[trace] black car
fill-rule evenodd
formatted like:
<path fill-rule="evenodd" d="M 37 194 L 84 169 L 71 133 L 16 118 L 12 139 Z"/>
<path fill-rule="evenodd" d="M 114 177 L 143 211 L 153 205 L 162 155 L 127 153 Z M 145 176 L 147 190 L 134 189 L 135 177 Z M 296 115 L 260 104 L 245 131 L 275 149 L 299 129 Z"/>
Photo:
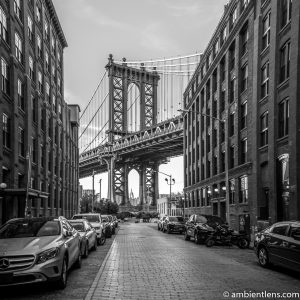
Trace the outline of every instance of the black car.
<path fill-rule="evenodd" d="M 263 267 L 266 267 L 270 264 L 277 264 L 282 266 L 288 268 L 292 269 L 296 271 L 300 271 L 300 221 L 287 221 L 276 223 L 255 235 L 254 248 L 256 255 L 257 255 L 259 264 Z"/>
<path fill-rule="evenodd" d="M 169 233 L 174 232 L 179 232 L 180 234 L 185 231 L 185 229 L 184 220 L 182 216 L 166 216 L 163 222 L 162 223 L 162 231 L 165 232 Z"/>
<path fill-rule="evenodd" d="M 220 217 L 211 215 L 199 215 L 195 214 L 190 216 L 189 220 L 186 222 L 185 227 L 185 234 L 184 236 L 185 240 L 190 240 L 190 238 L 193 238 L 196 244 L 204 243 L 211 234 L 215 229 L 217 225 L 224 225 L 225 223 Z"/>

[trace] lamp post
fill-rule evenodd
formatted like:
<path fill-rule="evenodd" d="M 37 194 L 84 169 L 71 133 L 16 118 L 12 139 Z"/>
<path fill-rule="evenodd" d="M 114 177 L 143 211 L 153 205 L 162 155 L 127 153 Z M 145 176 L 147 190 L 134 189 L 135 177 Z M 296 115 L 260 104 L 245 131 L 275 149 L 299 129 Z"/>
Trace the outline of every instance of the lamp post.
<path fill-rule="evenodd" d="M 226 212 L 226 221 L 230 227 L 230 214 L 229 195 L 229 175 L 228 154 L 228 137 L 229 139 L 228 132 L 228 112 L 226 109 L 226 115 L 224 119 L 220 119 L 203 113 L 199 111 L 195 111 L 186 109 L 180 109 L 177 111 L 184 113 L 189 113 L 189 112 L 205 116 L 217 121 L 224 125 L 225 137 L 225 180 L 226 192 L 225 196 Z"/>
<path fill-rule="evenodd" d="M 92 176 L 92 186 L 93 184 L 92 191 L 92 212 L 94 212 L 94 197 L 95 195 L 94 182 L 95 171 L 93 169 Z"/>
<path fill-rule="evenodd" d="M 171 204 L 171 199 L 172 185 L 176 184 L 175 183 L 175 179 L 171 177 L 173 176 L 160 171 L 153 170 L 153 172 L 161 173 L 162 174 L 168 177 L 169 178 L 165 178 L 165 180 L 170 187 L 170 192 L 168 193 L 170 193 L 169 197 L 170 201 L 170 206 Z M 167 214 L 170 215 L 170 214 L 171 213 Z M 169 200 L 168 203 L 169 205 Z M 169 211 L 170 213 L 170 210 Z"/>
<path fill-rule="evenodd" d="M 101 187 L 102 179 L 100 179 L 99 182 L 100 185 L 99 196 L 101 202 Z"/>

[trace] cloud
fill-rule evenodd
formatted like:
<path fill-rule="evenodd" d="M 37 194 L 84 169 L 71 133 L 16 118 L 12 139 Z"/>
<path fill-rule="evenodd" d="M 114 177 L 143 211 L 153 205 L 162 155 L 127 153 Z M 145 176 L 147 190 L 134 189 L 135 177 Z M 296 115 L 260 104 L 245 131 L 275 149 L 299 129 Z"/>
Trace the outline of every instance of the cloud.
<path fill-rule="evenodd" d="M 177 45 L 174 44 L 172 40 L 169 39 L 167 35 L 162 34 L 163 31 L 161 27 L 162 25 L 159 23 L 153 23 L 142 29 L 140 35 L 140 45 L 143 47 L 147 48 L 151 47 L 152 50 L 158 51 L 164 53 L 165 53 L 171 49 L 176 49 Z"/>

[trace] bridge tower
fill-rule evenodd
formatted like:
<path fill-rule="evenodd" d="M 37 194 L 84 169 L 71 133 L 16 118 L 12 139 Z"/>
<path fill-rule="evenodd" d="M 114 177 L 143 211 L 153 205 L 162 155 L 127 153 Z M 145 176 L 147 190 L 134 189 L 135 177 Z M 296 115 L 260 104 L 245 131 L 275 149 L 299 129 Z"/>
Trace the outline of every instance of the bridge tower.
<path fill-rule="evenodd" d="M 109 86 L 109 128 L 106 133 L 108 134 L 108 146 L 112 147 L 117 140 L 126 135 L 133 133 L 128 120 L 128 112 L 130 109 L 130 105 L 128 96 L 129 92 L 129 87 L 134 84 L 139 93 L 138 118 L 137 123 L 140 131 L 157 124 L 157 88 L 159 76 L 155 69 L 151 72 L 145 70 L 143 66 L 139 69 L 127 66 L 125 58 L 122 64 L 115 63 L 110 53 L 106 69 L 108 74 Z M 138 172 L 140 177 L 139 186 L 140 205 L 148 204 L 149 205 L 156 205 L 156 200 L 158 196 L 158 172 L 159 162 L 152 161 L 150 157 L 148 161 L 136 161 L 133 157 L 124 161 L 115 155 L 114 156 L 112 150 L 102 157 L 102 161 L 106 161 L 108 168 L 108 198 L 116 202 L 121 205 L 129 205 L 128 180 L 128 174 L 133 168 Z"/>

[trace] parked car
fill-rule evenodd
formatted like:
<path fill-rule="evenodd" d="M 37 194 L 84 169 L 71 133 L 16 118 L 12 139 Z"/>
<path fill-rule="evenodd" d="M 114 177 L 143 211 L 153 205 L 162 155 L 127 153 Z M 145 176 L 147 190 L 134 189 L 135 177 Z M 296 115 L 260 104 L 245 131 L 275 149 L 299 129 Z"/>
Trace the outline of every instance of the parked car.
<path fill-rule="evenodd" d="M 161 217 L 160 217 L 157 223 L 157 227 L 159 231 L 162 230 L 163 226 L 163 223 L 166 217 L 166 215 Z"/>
<path fill-rule="evenodd" d="M 97 235 L 95 230 L 87 220 L 83 219 L 78 219 L 74 220 L 69 220 L 70 224 L 78 231 L 81 237 L 81 250 L 82 256 L 86 258 L 88 255 L 90 250 L 96 250 L 97 248 Z"/>
<path fill-rule="evenodd" d="M 105 234 L 106 238 L 111 238 L 113 230 L 109 215 L 102 215 L 102 221 L 104 225 Z"/>
<path fill-rule="evenodd" d="M 260 232 L 255 235 L 254 245 L 254 249 L 257 256 L 259 264 L 263 267 L 267 267 L 269 264 L 273 264 L 280 265 L 284 267 L 292 269 L 296 271 L 300 271 L 300 221 L 286 221 L 276 223 Z"/>
<path fill-rule="evenodd" d="M 162 224 L 162 231 L 165 232 L 169 233 L 174 232 L 179 232 L 181 235 L 185 230 L 185 225 L 184 220 L 182 216 L 166 216 Z"/>
<path fill-rule="evenodd" d="M 189 241 L 192 237 L 197 244 L 204 243 L 210 235 L 214 232 L 217 225 L 223 225 L 225 224 L 223 220 L 219 217 L 218 216 L 206 215 L 201 215 L 193 214 L 195 215 L 191 215 L 185 225 L 185 232 L 184 239 Z"/>
<path fill-rule="evenodd" d="M 81 214 L 77 214 L 72 217 L 73 220 L 78 219 L 86 219 L 91 225 L 95 230 L 97 235 L 97 239 L 98 245 L 104 245 L 106 240 L 106 236 L 104 232 L 104 225 L 100 214 L 98 213 L 85 213 Z"/>
<path fill-rule="evenodd" d="M 22 218 L 10 220 L 0 228 L 0 287 L 49 281 L 56 281 L 57 288 L 66 288 L 67 282 L 68 270 L 74 265 L 79 268 L 81 267 L 80 234 L 70 224 L 64 217 L 54 218 L 44 218 Z"/>
<path fill-rule="evenodd" d="M 108 218 L 111 225 L 112 234 L 115 234 L 115 230 L 116 226 L 115 227 L 115 222 L 112 215 L 108 215 Z"/>

